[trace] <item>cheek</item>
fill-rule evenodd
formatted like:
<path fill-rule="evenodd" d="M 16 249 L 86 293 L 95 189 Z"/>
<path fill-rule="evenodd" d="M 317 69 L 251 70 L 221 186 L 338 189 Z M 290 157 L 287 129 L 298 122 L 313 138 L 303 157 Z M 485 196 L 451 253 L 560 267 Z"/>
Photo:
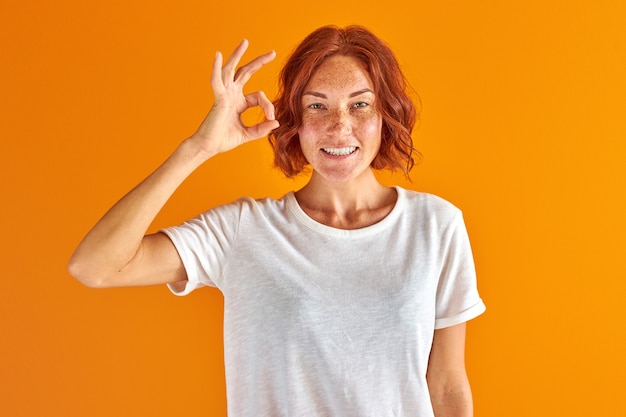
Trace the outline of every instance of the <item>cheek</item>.
<path fill-rule="evenodd" d="M 360 133 L 369 137 L 374 136 L 380 138 L 382 130 L 382 117 L 377 114 L 365 114 L 358 118 L 356 125 Z"/>
<path fill-rule="evenodd" d="M 323 129 L 325 125 L 322 118 L 308 117 L 304 117 L 301 125 L 298 131 L 300 138 L 304 137 L 308 137 L 315 136 L 315 134 Z"/>

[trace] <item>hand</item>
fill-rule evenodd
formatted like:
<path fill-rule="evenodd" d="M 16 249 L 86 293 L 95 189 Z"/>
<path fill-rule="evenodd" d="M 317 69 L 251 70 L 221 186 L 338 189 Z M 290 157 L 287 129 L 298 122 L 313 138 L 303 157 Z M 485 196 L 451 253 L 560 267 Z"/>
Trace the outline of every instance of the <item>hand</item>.
<path fill-rule="evenodd" d="M 196 141 L 200 150 L 210 157 L 216 154 L 227 151 L 247 142 L 264 137 L 272 130 L 278 127 L 279 123 L 274 119 L 274 106 L 262 91 L 259 91 L 244 95 L 243 88 L 252 75 L 264 65 L 274 59 L 276 55 L 274 51 L 267 53 L 236 69 L 242 57 L 248 46 L 248 40 L 243 40 L 222 67 L 223 57 L 221 53 L 217 52 L 213 67 L 211 81 L 214 97 L 214 104 L 211 110 L 197 131 L 190 139 Z M 241 121 L 241 116 L 246 110 L 258 106 L 262 108 L 266 120 L 251 126 L 247 126 Z"/>

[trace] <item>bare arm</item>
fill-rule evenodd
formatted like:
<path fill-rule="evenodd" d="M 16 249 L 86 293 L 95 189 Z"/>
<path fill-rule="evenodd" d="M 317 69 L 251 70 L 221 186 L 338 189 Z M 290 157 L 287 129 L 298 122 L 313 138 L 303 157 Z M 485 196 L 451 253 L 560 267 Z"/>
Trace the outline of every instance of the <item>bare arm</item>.
<path fill-rule="evenodd" d="M 170 239 L 160 233 L 146 236 L 147 229 L 167 201 L 182 182 L 200 165 L 215 155 L 232 149 L 242 144 L 265 136 L 279 124 L 274 119 L 274 107 L 261 91 L 243 95 L 243 87 L 253 74 L 275 57 L 274 51 L 260 56 L 238 69 L 238 64 L 249 44 L 244 40 L 222 67 L 222 54 L 217 53 L 213 67 L 211 82 L 214 95 L 214 105 L 196 133 L 181 143 L 171 156 L 148 177 L 114 205 L 89 232 L 76 249 L 69 262 L 69 273 L 86 285 L 94 287 L 149 285 L 185 281 L 187 277 L 179 257 Z M 241 115 L 246 109 L 260 105 L 264 111 L 266 120 L 253 126 L 243 126 Z"/>
<path fill-rule="evenodd" d="M 473 417 L 473 405 L 470 385 L 467 377 L 464 358 L 465 352 L 465 344 L 466 324 L 462 323 L 451 327 L 435 330 L 435 333 L 428 366 L 427 377 L 431 400 L 436 417 Z"/>

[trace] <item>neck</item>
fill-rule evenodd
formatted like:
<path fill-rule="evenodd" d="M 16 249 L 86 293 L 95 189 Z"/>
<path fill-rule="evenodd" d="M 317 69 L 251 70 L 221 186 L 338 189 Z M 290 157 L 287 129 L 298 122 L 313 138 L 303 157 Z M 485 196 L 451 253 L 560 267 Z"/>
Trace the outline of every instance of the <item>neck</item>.
<path fill-rule="evenodd" d="M 380 221 L 393 209 L 397 196 L 395 190 L 379 183 L 371 170 L 360 178 L 347 182 L 333 182 L 325 180 L 314 172 L 310 180 L 303 188 L 296 192 L 296 197 L 300 206 L 310 217 L 319 222 L 326 225 L 343 229 L 353 229 L 365 227 Z"/>

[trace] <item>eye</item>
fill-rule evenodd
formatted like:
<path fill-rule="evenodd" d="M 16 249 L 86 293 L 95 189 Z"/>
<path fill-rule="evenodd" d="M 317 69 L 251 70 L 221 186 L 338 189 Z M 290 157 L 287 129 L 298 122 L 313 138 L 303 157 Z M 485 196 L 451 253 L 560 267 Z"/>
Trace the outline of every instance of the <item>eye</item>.
<path fill-rule="evenodd" d="M 369 106 L 369 103 L 362 101 L 363 102 L 358 102 L 354 104 L 353 105 L 354 108 L 360 108 Z"/>
<path fill-rule="evenodd" d="M 315 103 L 308 105 L 307 108 L 314 109 L 322 109 L 323 107 L 323 105 L 319 103 Z"/>

